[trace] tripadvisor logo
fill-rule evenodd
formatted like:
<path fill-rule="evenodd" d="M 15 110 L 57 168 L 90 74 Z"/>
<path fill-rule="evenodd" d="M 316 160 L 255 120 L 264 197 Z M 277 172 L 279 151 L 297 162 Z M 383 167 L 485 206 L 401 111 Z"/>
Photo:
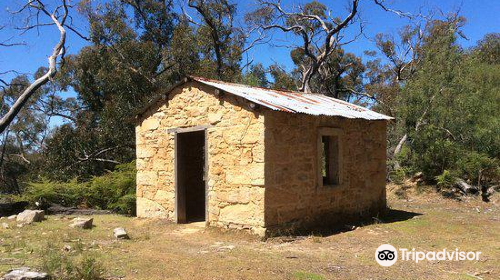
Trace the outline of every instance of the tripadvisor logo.
<path fill-rule="evenodd" d="M 468 251 L 470 252 L 460 251 L 457 249 L 453 250 L 449 250 L 445 249 L 438 251 L 429 251 L 425 252 L 421 251 L 416 251 L 415 248 L 410 250 L 405 248 L 399 248 L 400 261 L 413 261 L 416 263 L 418 263 L 425 260 L 430 261 L 440 260 L 438 261 L 450 261 L 479 260 L 480 252 L 476 252 Z M 398 260 L 398 250 L 390 244 L 384 244 L 379 246 L 375 252 L 375 259 L 379 265 L 386 267 L 391 266 Z"/>
<path fill-rule="evenodd" d="M 397 252 L 396 248 L 389 244 L 383 244 L 378 247 L 375 253 L 375 258 L 378 264 L 379 264 L 386 267 L 388 266 L 392 266 L 397 260 Z"/>

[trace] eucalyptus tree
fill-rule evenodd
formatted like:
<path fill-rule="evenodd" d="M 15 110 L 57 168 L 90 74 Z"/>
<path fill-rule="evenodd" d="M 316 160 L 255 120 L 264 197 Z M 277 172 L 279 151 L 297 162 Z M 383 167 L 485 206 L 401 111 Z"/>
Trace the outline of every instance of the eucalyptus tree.
<path fill-rule="evenodd" d="M 324 4 L 314 1 L 298 7 L 295 11 L 286 11 L 281 5 L 280 1 L 274 2 L 261 0 L 259 8 L 246 16 L 247 21 L 259 26 L 264 30 L 279 30 L 283 32 L 293 34 L 299 38 L 302 44 L 294 50 L 295 62 L 300 58 L 299 70 L 301 74 L 301 80 L 298 90 L 305 92 L 311 92 L 312 82 L 313 77 L 319 73 L 321 67 L 327 62 L 329 56 L 342 45 L 341 40 L 343 30 L 353 23 L 358 12 L 359 0 L 352 0 L 348 13 L 342 19 L 331 17 L 327 8 Z"/>

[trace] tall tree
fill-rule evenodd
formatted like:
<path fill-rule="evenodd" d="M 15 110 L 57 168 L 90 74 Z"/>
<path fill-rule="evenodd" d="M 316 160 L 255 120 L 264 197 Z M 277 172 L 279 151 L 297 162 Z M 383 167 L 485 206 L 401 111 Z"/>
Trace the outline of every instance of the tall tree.
<path fill-rule="evenodd" d="M 294 50 L 295 62 L 299 62 L 298 58 L 301 57 L 300 61 L 299 70 L 301 74 L 301 83 L 298 90 L 305 92 L 311 92 L 311 85 L 313 77 L 318 74 L 321 67 L 325 64 L 332 53 L 341 46 L 342 31 L 354 22 L 355 17 L 358 11 L 359 0 L 353 0 L 348 13 L 343 19 L 335 18 L 330 18 L 328 10 L 326 6 L 316 1 L 314 1 L 298 7 L 297 11 L 288 12 L 283 9 L 280 2 L 263 1 L 259 1 L 261 7 L 246 16 L 248 21 L 260 26 L 265 30 L 270 30 L 277 29 L 287 33 L 291 33 L 299 37 L 301 41 L 301 46 Z"/>
<path fill-rule="evenodd" d="M 188 6 L 195 10 L 201 21 L 202 22 L 198 22 L 185 13 L 186 17 L 197 27 L 197 38 L 203 42 L 199 45 L 203 58 L 203 62 L 209 65 L 211 61 L 215 62 L 215 78 L 223 80 L 233 80 L 240 72 L 239 66 L 244 48 L 244 44 L 246 38 L 242 29 L 234 25 L 234 19 L 236 15 L 236 5 L 231 3 L 227 0 L 188 0 Z"/>
<path fill-rule="evenodd" d="M 77 92 L 79 106 L 83 109 L 78 112 L 75 123 L 56 129 L 48 143 L 46 153 L 51 170 L 60 170 L 53 175 L 60 179 L 67 179 L 77 175 L 83 178 L 101 173 L 119 163 L 131 161 L 135 157 L 134 132 L 134 113 L 163 89 L 168 87 L 181 79 L 184 75 L 197 75 L 234 81 L 241 80 L 240 60 L 246 38 L 240 28 L 232 25 L 236 10 L 236 6 L 225 1 L 192 1 L 188 2 L 197 16 L 192 19 L 187 13 L 177 14 L 174 10 L 173 2 L 160 0 L 113 0 L 96 5 L 90 1 L 81 1 L 80 10 L 89 23 L 89 35 L 83 37 L 89 41 L 90 45 L 82 49 L 78 54 L 68 57 L 66 65 L 58 77 L 58 81 L 65 86 L 73 88 Z M 72 163 L 64 165 L 63 161 Z"/>
<path fill-rule="evenodd" d="M 426 26 L 419 55 L 421 60 L 414 74 L 405 83 L 401 94 L 398 98 L 398 107 L 397 116 L 400 120 L 399 125 L 403 126 L 407 140 L 404 144 L 407 150 L 401 158 L 403 164 L 415 170 L 423 171 L 425 176 L 430 180 L 441 174 L 445 174 L 449 171 L 454 176 L 469 181 L 466 183 L 476 185 L 491 184 L 499 179 L 499 156 L 498 151 L 500 143 L 499 132 L 500 117 L 495 113 L 500 107 L 498 76 L 500 72 L 499 64 L 488 59 L 481 60 L 482 57 L 491 57 L 487 54 L 499 46 L 494 43 L 484 49 L 484 45 L 480 43 L 478 47 L 470 51 L 463 50 L 457 43 L 457 37 L 461 36 L 460 29 L 465 22 L 464 18 L 454 14 L 443 20 L 431 20 Z"/>

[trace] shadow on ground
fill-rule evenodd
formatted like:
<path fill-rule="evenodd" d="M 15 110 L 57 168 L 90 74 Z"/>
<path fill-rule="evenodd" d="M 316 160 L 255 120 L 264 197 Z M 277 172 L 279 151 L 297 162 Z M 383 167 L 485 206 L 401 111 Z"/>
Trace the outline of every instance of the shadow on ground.
<path fill-rule="evenodd" d="M 338 226 L 318 227 L 314 227 L 307 229 L 299 229 L 292 232 L 291 231 L 278 233 L 270 238 L 283 239 L 299 239 L 306 236 L 320 236 L 325 237 L 341 233 L 350 231 L 370 225 L 375 224 L 382 224 L 398 222 L 408 220 L 414 218 L 412 217 L 423 215 L 422 213 L 411 212 L 402 210 L 392 209 L 388 209 L 386 213 L 382 216 L 378 217 L 373 217 L 367 221 L 367 219 L 349 223 L 344 223 Z"/>
<path fill-rule="evenodd" d="M 422 215 L 424 214 L 419 213 L 406 211 L 402 210 L 392 209 L 388 209 L 387 213 L 383 216 L 380 218 L 378 222 L 385 223 L 390 223 L 408 220 L 413 218 L 413 217 Z"/>

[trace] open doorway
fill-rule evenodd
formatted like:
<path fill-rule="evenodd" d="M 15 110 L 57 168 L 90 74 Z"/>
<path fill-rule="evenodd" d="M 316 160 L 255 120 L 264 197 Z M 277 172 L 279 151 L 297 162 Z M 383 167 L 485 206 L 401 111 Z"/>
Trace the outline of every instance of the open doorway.
<path fill-rule="evenodd" d="M 176 181 L 176 214 L 178 223 L 195 222 L 205 221 L 206 209 L 206 195 L 204 175 L 205 175 L 205 129 L 199 131 L 176 133 L 176 163 L 175 167 Z"/>

